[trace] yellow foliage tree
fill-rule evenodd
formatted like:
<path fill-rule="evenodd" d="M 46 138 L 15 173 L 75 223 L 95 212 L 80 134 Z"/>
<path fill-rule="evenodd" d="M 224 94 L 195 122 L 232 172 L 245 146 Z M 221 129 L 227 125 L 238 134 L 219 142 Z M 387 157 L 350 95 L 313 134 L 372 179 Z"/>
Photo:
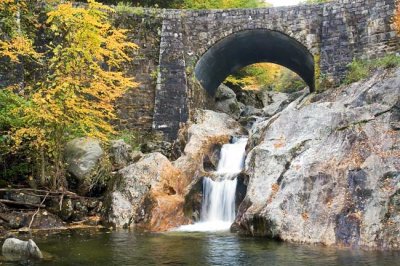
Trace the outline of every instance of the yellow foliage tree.
<path fill-rule="evenodd" d="M 63 155 L 66 142 L 74 136 L 91 136 L 105 141 L 115 131 L 109 122 L 115 118 L 113 102 L 128 89 L 136 86 L 135 82 L 121 71 L 125 62 L 131 59 L 129 53 L 139 47 L 127 39 L 125 30 L 113 28 L 108 19 L 108 13 L 114 10 L 92 0 L 88 0 L 88 7 L 75 7 L 69 2 L 60 4 L 53 10 L 48 13 L 47 23 L 54 40 L 45 60 L 46 69 L 44 78 L 33 87 L 27 103 L 19 108 L 14 109 L 14 115 L 21 115 L 25 125 L 13 130 L 13 138 L 17 148 L 28 143 L 30 148 L 38 153 L 42 168 L 42 181 L 45 177 L 45 162 L 50 162 L 54 170 L 51 175 L 53 189 L 64 185 L 65 168 Z M 8 49 L 4 49 L 3 55 L 13 58 L 12 54 L 7 54 Z"/>
<path fill-rule="evenodd" d="M 394 24 L 398 33 L 400 34 L 400 1 L 397 1 L 396 10 L 396 12 L 394 18 Z"/>

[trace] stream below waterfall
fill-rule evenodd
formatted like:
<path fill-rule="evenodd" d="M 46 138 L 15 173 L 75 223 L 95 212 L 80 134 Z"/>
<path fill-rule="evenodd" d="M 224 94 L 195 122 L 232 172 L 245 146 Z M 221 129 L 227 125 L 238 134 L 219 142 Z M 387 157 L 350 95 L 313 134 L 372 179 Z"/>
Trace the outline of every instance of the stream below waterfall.
<path fill-rule="evenodd" d="M 294 244 L 273 241 L 262 238 L 242 237 L 227 232 L 211 233 L 179 232 L 157 233 L 136 233 L 125 230 L 117 231 L 98 231 L 77 230 L 53 235 L 34 238 L 40 248 L 52 256 L 43 261 L 21 262 L 16 263 L 0 261 L 0 265 L 56 265 L 60 266 L 69 265 L 77 266 L 82 265 L 116 265 L 120 266 L 133 265 L 247 265 L 294 265 L 298 266 L 309 265 L 321 265 L 325 266 L 338 265 L 349 265 L 390 266 L 399 265 L 400 257 L 400 252 L 390 252 L 368 251 L 333 248 L 318 246 Z"/>
<path fill-rule="evenodd" d="M 249 138 L 242 137 L 238 138 L 234 138 L 233 142 L 222 146 L 220 155 L 220 159 L 218 163 L 217 170 L 213 175 L 214 179 L 207 177 L 203 177 L 203 195 L 200 222 L 194 224 L 182 226 L 172 231 L 191 232 L 205 232 L 228 231 L 235 219 L 236 213 L 235 209 L 236 203 L 236 197 L 237 177 L 243 169 L 245 157 L 245 150 L 248 139 Z"/>

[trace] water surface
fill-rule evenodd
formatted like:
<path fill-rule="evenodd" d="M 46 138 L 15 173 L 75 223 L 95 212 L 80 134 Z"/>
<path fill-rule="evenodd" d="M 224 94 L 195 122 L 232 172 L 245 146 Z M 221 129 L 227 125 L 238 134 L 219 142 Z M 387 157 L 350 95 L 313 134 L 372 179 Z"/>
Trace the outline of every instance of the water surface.
<path fill-rule="evenodd" d="M 137 233 L 126 231 L 71 231 L 36 239 L 38 246 L 44 251 L 50 253 L 53 257 L 47 261 L 37 262 L 14 263 L 8 262 L 2 265 L 136 265 L 253 265 L 257 266 L 266 265 L 321 265 L 325 266 L 334 265 L 350 265 L 389 266 L 400 265 L 400 252 L 381 252 L 330 248 L 318 246 L 288 244 L 259 238 L 243 237 L 228 233 L 185 233 L 177 232 L 153 234 L 149 233 Z"/>

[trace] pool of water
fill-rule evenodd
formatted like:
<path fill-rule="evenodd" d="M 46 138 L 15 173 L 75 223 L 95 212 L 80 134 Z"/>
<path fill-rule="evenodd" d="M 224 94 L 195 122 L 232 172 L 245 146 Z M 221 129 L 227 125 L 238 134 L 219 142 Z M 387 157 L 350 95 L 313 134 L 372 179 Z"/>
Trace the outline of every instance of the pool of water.
<path fill-rule="evenodd" d="M 42 237 L 35 238 L 38 245 L 48 256 L 45 261 L 18 262 L 8 262 L 0 261 L 0 265 L 134 265 L 253 265 L 257 266 L 266 265 L 322 265 L 326 266 L 333 265 L 373 265 L 386 266 L 400 265 L 400 252 L 383 252 L 342 249 L 308 245 L 298 245 L 279 242 L 259 238 L 243 237 L 228 233 L 189 233 L 177 232 L 153 234 L 149 233 L 135 233 L 127 231 L 73 231 Z"/>

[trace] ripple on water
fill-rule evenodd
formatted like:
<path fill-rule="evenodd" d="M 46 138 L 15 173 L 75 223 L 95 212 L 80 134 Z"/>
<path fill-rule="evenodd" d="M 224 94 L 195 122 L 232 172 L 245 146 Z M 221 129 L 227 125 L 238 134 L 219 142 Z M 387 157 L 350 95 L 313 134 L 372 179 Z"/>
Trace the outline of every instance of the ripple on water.
<path fill-rule="evenodd" d="M 22 265 L 116 265 L 120 266 L 125 265 L 257 265 L 321 265 L 325 266 L 336 265 L 348 265 L 389 266 L 400 265 L 400 252 L 384 252 L 353 250 L 304 245 L 297 245 L 267 240 L 262 238 L 240 237 L 225 231 L 215 232 L 174 232 L 151 234 L 153 233 L 137 233 L 126 231 L 98 232 L 77 231 L 35 239 L 39 247 L 52 255 L 52 260 L 48 261 L 26 263 Z M 8 263 L 0 262 L 4 265 L 20 265 L 22 264 L 13 262 Z"/>

